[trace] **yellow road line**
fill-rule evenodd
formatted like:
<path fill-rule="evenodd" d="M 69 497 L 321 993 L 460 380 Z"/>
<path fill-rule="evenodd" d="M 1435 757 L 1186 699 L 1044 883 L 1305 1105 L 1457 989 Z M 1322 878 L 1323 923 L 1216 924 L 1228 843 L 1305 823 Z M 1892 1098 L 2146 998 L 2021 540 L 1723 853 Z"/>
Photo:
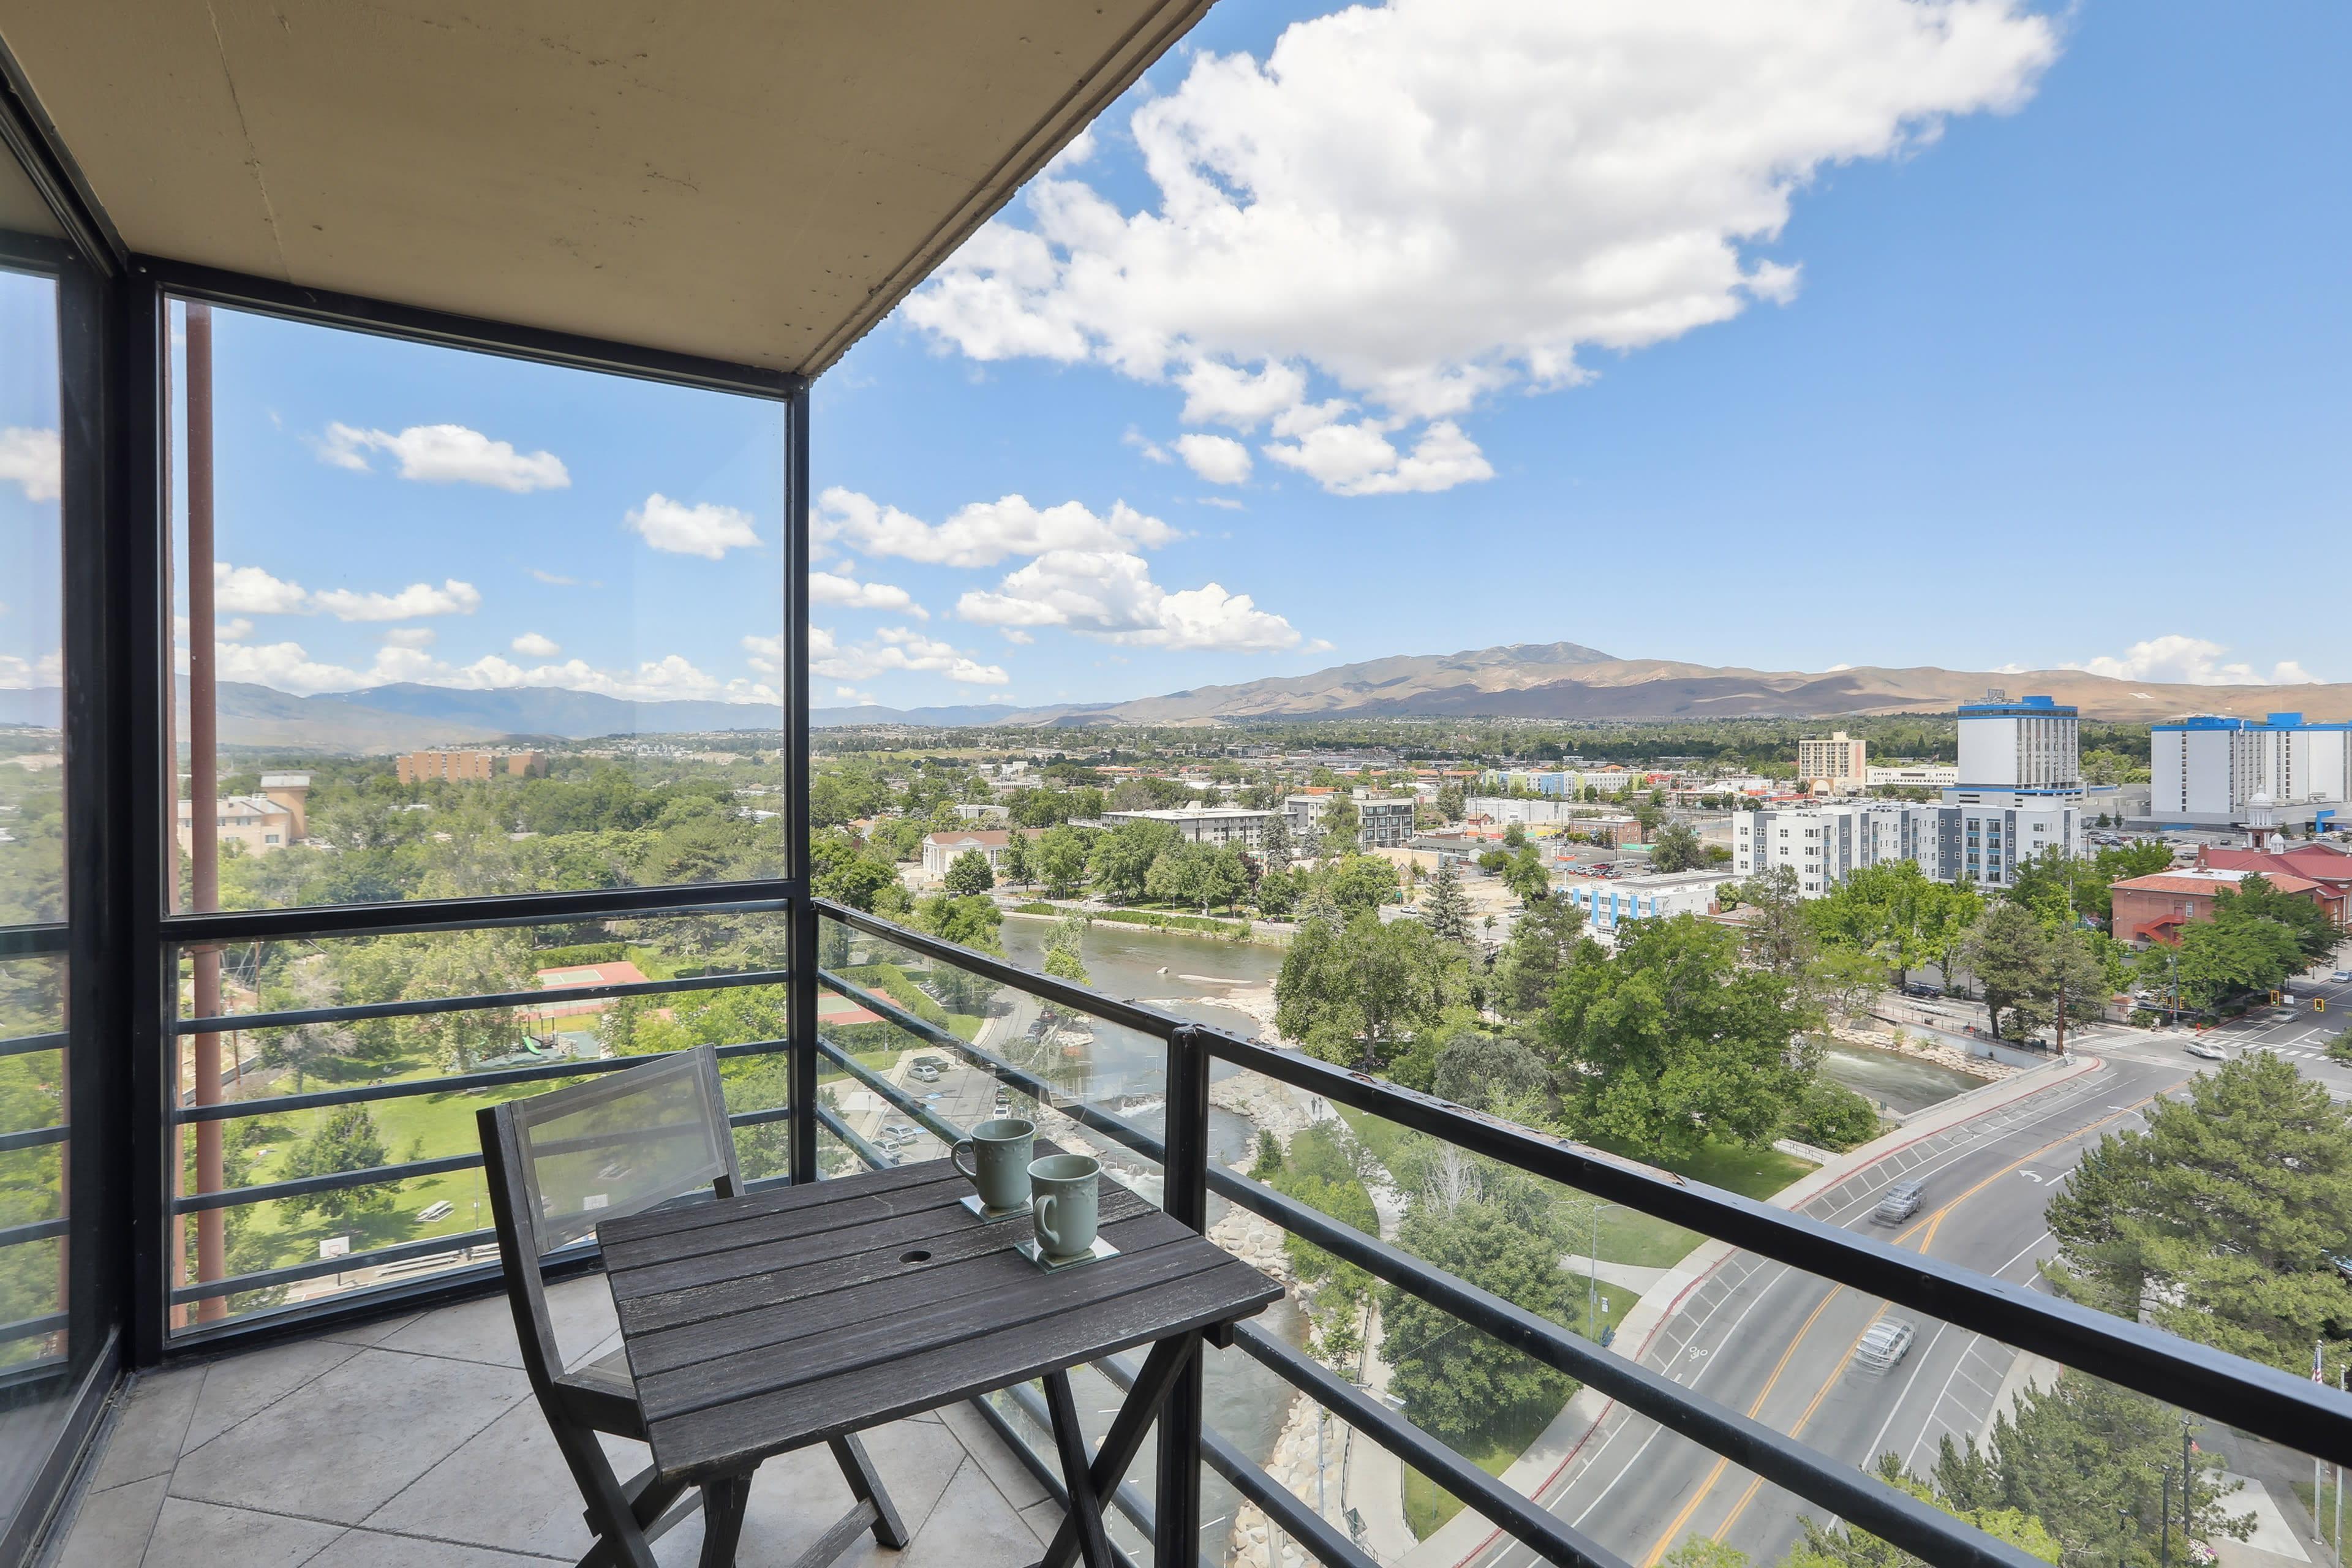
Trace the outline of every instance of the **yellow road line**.
<path fill-rule="evenodd" d="M 2153 1099 L 2154 1095 L 2052 1141 L 1985 1178 L 1896 1237 L 1898 1247 L 1916 1236 L 1924 1257 L 1943 1218 L 1986 1186 L 2050 1151 L 2133 1112 Z M 1644 1560 L 1643 1568 L 1654 1568 L 1714 1487 L 1728 1463 L 1720 1457 L 1702 1484 Z M 1889 1304 L 1885 1299 L 1837 1363 L 1788 1436 L 1799 1436 L 1842 1374 L 1862 1338 Z M 1832 1289 L 1792 1339 L 1766 1385 L 1747 1414 L 1754 1419 L 1799 1346 L 1832 1300 L 1843 1289 Z M 1717 1540 L 1725 1537 L 1762 1485 L 1761 1477 L 1754 1477 L 1718 1531 Z"/>
<path fill-rule="evenodd" d="M 1728 1461 L 1720 1456 L 1698 1489 L 1669 1526 L 1644 1560 L 1643 1568 L 1654 1568 L 1720 1477 Z M 1813 1324 L 1844 1287 L 1837 1286 L 1825 1295 L 1790 1342 L 1768 1381 L 1747 1413 L 1751 1418 L 1755 1417 Z"/>

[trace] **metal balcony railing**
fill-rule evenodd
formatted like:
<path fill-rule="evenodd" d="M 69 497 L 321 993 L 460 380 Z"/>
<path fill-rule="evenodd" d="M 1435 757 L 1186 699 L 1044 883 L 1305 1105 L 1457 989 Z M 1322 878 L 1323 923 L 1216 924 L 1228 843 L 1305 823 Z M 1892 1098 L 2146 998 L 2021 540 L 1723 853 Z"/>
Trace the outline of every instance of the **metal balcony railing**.
<path fill-rule="evenodd" d="M 2104 1314 L 1293 1052 L 1273 1049 L 818 899 L 818 914 L 929 959 L 1163 1041 L 1167 1048 L 1167 1131 L 1163 1139 L 825 969 L 816 974 L 823 986 L 1162 1167 L 1166 1211 L 1200 1229 L 1211 1191 L 1436 1307 L 1853 1525 L 1943 1568 L 2034 1568 L 2040 1560 L 1807 1445 L 1261 1184 L 1234 1175 L 1209 1158 L 1209 1067 L 1218 1058 L 1591 1194 L 1891 1301 L 2327 1460 L 2352 1461 L 2352 1403 L 2317 1384 Z M 1245 1321 L 1235 1336 L 1244 1352 L 1439 1484 L 1547 1561 L 1589 1568 L 1627 1568 L 1622 1560 L 1263 1329 Z M 1197 1384 L 1189 1407 L 1163 1417 L 1159 1494 L 1149 1502 L 1129 1486 L 1110 1500 L 1153 1542 L 1158 1563 L 1190 1559 L 1198 1530 L 1197 1468 L 1206 1462 L 1322 1563 L 1372 1568 L 1369 1555 L 1201 1424 Z M 818 1052 L 898 1111 L 950 1142 L 964 1131 L 819 1033 Z M 986 1400 L 978 1403 L 1057 1497 L 1059 1480 Z M 848 1142 L 871 1165 L 891 1158 L 860 1138 Z M 1098 1368 L 1116 1384 L 1132 1374 L 1114 1358 Z"/>

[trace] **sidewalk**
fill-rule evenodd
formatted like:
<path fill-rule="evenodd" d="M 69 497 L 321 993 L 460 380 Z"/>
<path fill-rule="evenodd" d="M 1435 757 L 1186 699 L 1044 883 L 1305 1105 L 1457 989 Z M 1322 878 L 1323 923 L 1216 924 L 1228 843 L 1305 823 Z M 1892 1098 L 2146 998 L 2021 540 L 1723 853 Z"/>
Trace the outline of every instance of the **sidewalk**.
<path fill-rule="evenodd" d="M 1772 1206 L 1794 1210 L 1853 1175 L 1901 1150 L 1990 1110 L 2102 1068 L 2096 1058 L 2072 1057 L 2042 1065 L 1918 1111 L 1911 1121 L 1801 1177 L 1768 1200 Z M 1554 1487 L 1617 1404 L 1589 1388 L 1581 1389 L 1528 1450 L 1502 1475 L 1503 1482 L 1524 1496 L 1540 1499 Z M 1612 1349 L 1639 1362 L 1687 1297 L 1738 1248 L 1710 1238 L 1654 1280 L 1620 1325 Z M 1405 1568 L 1460 1568 L 1487 1551 L 1505 1532 L 1466 1508 L 1406 1556 Z"/>

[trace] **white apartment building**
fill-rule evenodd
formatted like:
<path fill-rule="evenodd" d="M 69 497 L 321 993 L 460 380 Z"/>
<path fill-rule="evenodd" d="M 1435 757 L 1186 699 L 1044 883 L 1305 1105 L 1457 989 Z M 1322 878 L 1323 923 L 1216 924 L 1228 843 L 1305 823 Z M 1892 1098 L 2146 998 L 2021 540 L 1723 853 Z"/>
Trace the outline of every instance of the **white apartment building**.
<path fill-rule="evenodd" d="M 1359 816 L 1358 844 L 1366 848 L 1403 847 L 1413 836 L 1416 797 L 1375 797 L 1367 790 L 1354 790 L 1351 801 Z M 1294 844 L 1307 850 L 1323 836 L 1322 823 L 1337 795 L 1328 791 L 1287 795 L 1284 805 Z"/>
<path fill-rule="evenodd" d="M 1736 813 L 1732 826 L 1733 872 L 1743 879 L 1784 867 L 1796 874 L 1800 892 L 1805 897 L 1820 897 L 1858 868 L 1895 860 L 1916 860 L 1927 876 L 1939 879 L 1943 863 L 1938 808 L 1902 803 L 1854 801 Z"/>
<path fill-rule="evenodd" d="M 1826 783 L 1835 793 L 1851 793 L 1863 787 L 1866 773 L 1866 743 L 1840 731 L 1828 737 L 1803 736 L 1798 742 L 1797 774 L 1800 780 L 1808 784 L 1817 782 Z"/>
<path fill-rule="evenodd" d="M 1981 702 L 1958 705 L 1958 773 L 1953 787 L 2080 794 L 2078 710 L 2058 705 L 2048 696 L 2028 696 L 2013 700 L 1995 689 Z"/>
<path fill-rule="evenodd" d="M 1864 781 L 1866 787 L 1911 787 L 1938 789 L 1956 787 L 1961 782 L 1958 766 L 1948 764 L 1870 765 L 1865 771 Z"/>
<path fill-rule="evenodd" d="M 2270 795 L 2279 823 L 2329 828 L 2346 824 L 2346 802 L 2352 797 L 2352 724 L 2305 722 L 2302 714 L 2282 712 L 2256 721 L 2205 715 L 2194 716 L 2151 727 L 2151 813 L 2158 822 L 2187 826 L 2227 826 L 2243 824 L 2254 795 Z"/>
<path fill-rule="evenodd" d="M 1270 811 L 1244 808 L 1202 806 L 1186 809 L 1155 809 L 1105 812 L 1100 819 L 1108 828 L 1129 822 L 1150 821 L 1171 824 L 1187 841 L 1220 846 L 1230 843 L 1253 849 L 1260 844 L 1265 825 L 1276 815 Z"/>

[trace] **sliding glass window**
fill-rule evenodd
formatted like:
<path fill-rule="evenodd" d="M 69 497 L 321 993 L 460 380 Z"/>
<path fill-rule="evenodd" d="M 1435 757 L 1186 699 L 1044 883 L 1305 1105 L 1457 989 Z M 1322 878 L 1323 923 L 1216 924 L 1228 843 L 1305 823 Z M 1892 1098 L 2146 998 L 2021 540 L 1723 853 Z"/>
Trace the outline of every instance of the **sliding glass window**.
<path fill-rule="evenodd" d="M 743 884 L 743 906 L 780 898 L 786 852 L 782 720 L 784 413 L 782 404 L 350 331 L 191 300 L 172 302 L 167 380 L 173 651 L 166 911 L 206 934 L 173 945 L 179 1134 L 171 1315 L 175 1331 L 481 1263 L 473 1111 L 629 1056 L 707 1041 L 724 1047 L 748 1169 L 781 1169 L 782 1072 L 782 917 L 719 903 L 714 884 Z M 299 910 L 316 918 L 240 931 L 234 912 Z M 415 905 L 429 931 L 395 931 L 383 905 Z"/>
<path fill-rule="evenodd" d="M 103 1345 L 78 1264 L 70 1182 L 68 1005 L 63 568 L 59 279 L 70 255 L 35 193 L 13 163 L 0 155 L 0 1542 L 19 1542 L 32 1521 L 16 1517 L 63 1441 L 78 1404 L 72 1396 Z"/>

